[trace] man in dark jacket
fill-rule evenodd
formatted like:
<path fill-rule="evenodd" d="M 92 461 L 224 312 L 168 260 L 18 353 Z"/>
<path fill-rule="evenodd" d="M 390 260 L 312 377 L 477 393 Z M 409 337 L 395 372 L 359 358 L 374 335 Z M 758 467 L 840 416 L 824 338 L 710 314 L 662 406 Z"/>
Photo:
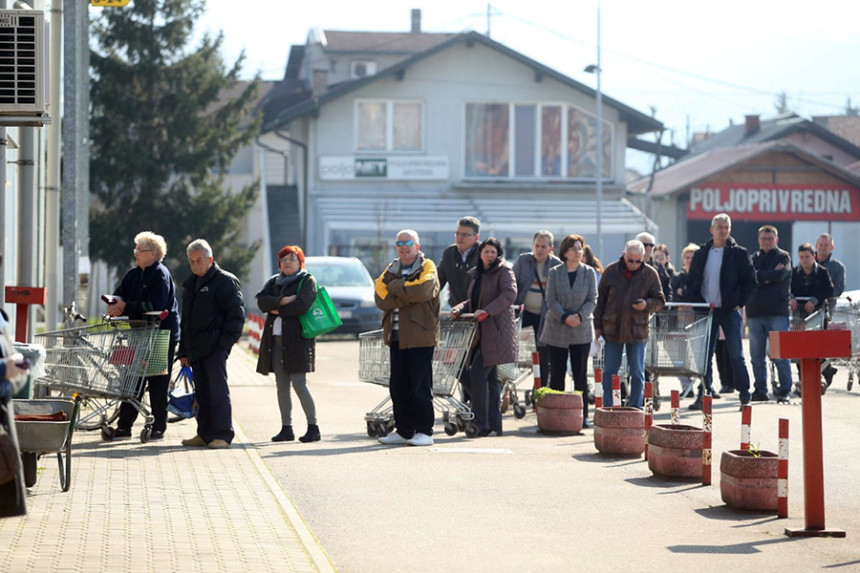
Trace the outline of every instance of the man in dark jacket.
<path fill-rule="evenodd" d="M 467 272 L 477 264 L 477 245 L 479 241 L 480 222 L 476 217 L 467 216 L 459 219 L 455 234 L 455 243 L 447 247 L 438 266 L 438 278 L 441 290 L 448 284 L 449 288 L 448 302 L 452 308 L 466 299 L 471 280 Z"/>
<path fill-rule="evenodd" d="M 198 239 L 189 244 L 187 252 L 192 274 L 183 284 L 181 335 L 178 354 L 182 365 L 192 367 L 199 410 L 197 417 L 197 435 L 181 442 L 186 446 L 207 447 L 217 449 L 229 447 L 234 435 L 232 427 L 232 410 L 227 380 L 226 361 L 232 347 L 238 340 L 243 330 L 245 315 L 239 280 L 232 274 L 223 270 L 215 263 L 210 245 L 204 239 Z"/>
<path fill-rule="evenodd" d="M 778 230 L 769 224 L 758 229 L 758 238 L 760 250 L 754 253 L 751 258 L 756 275 L 757 287 L 745 306 L 749 333 L 750 358 L 754 377 L 754 391 L 751 397 L 752 401 L 768 401 L 767 387 L 768 377 L 766 365 L 769 335 L 770 331 L 785 331 L 789 329 L 789 290 L 791 278 L 791 255 L 778 247 Z M 779 390 L 775 399 L 780 402 L 787 402 L 792 385 L 790 363 L 785 359 L 772 359 L 775 364 L 779 381 Z"/>
<path fill-rule="evenodd" d="M 750 402 L 750 383 L 742 346 L 742 321 L 741 310 L 756 288 L 755 272 L 748 251 L 731 239 L 731 220 L 728 214 L 721 213 L 714 216 L 710 229 L 713 238 L 702 245 L 694 255 L 690 266 L 689 291 L 695 302 L 707 302 L 714 305 L 712 326 L 708 349 L 705 385 L 709 393 L 715 394 L 712 382 L 713 373 L 712 360 L 720 326 L 724 333 L 732 367 L 733 381 L 742 405 Z M 689 409 L 701 409 L 702 389 L 700 385 L 698 398 Z"/>
<path fill-rule="evenodd" d="M 817 239 L 815 246 L 816 254 L 816 262 L 827 270 L 833 284 L 833 293 L 828 302 L 828 312 L 831 313 L 835 310 L 836 303 L 836 299 L 843 294 L 845 287 L 845 267 L 843 263 L 834 257 L 832 255 L 835 245 L 835 241 L 830 233 L 822 233 Z M 837 369 L 828 363 L 821 371 L 829 388 Z"/>
<path fill-rule="evenodd" d="M 642 408 L 643 404 L 645 346 L 650 336 L 650 315 L 663 308 L 665 301 L 657 270 L 644 263 L 645 249 L 640 240 L 627 241 L 621 258 L 607 267 L 598 286 L 597 306 L 593 315 L 595 339 L 603 336 L 606 342 L 603 378 L 603 405 L 614 406 L 611 385 L 612 376 L 618 373 L 621 364 L 622 354 L 626 352 L 631 384 L 628 406 Z"/>

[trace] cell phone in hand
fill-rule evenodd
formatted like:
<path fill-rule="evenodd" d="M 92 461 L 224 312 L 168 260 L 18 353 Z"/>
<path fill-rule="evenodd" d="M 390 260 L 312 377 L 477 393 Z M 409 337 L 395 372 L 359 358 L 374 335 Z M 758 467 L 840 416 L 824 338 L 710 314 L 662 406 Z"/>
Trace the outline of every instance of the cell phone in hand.
<path fill-rule="evenodd" d="M 101 295 L 101 299 L 109 305 L 115 304 L 117 301 L 116 297 L 113 295 L 102 294 L 104 295 Z"/>

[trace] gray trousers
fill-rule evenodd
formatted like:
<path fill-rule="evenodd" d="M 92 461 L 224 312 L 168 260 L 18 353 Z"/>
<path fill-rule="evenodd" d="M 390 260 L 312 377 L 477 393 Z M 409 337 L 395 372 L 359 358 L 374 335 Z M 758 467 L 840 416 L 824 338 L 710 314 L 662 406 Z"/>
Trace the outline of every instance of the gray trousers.
<path fill-rule="evenodd" d="M 307 385 L 307 373 L 289 373 L 285 371 L 282 361 L 282 345 L 280 336 L 274 336 L 271 358 L 271 367 L 276 380 L 278 402 L 283 426 L 292 426 L 291 419 L 292 403 L 290 390 L 291 384 L 298 397 L 306 417 L 308 425 L 316 425 L 317 421 L 314 402 Z"/>

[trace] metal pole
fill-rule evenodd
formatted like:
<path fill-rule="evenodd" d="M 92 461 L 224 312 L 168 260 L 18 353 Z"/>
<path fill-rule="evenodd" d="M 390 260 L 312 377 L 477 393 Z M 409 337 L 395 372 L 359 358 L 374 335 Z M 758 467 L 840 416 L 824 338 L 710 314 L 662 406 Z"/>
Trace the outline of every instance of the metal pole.
<path fill-rule="evenodd" d="M 597 213 L 596 229 L 597 233 L 597 247 L 598 257 L 605 260 L 604 245 L 602 230 L 602 220 L 603 170 L 602 102 L 601 81 L 601 26 L 600 1 L 598 0 L 597 5 L 597 68 L 596 72 L 597 78 L 596 103 L 597 126 L 596 129 L 596 191 Z"/>
<path fill-rule="evenodd" d="M 17 269 L 18 276 L 16 286 L 27 287 L 35 287 L 35 269 L 36 253 L 34 237 L 34 224 L 36 220 L 35 153 L 36 146 L 35 127 L 19 127 L 18 180 L 18 198 Z M 26 321 L 26 332 L 32 332 L 32 314 L 27 306 L 19 305 L 18 309 L 25 309 L 26 317 L 17 317 L 17 321 Z"/>
<path fill-rule="evenodd" d="M 51 8 L 50 73 L 50 90 L 49 99 L 54 118 L 48 128 L 47 136 L 48 140 L 46 152 L 47 159 L 45 220 L 45 269 L 46 305 L 46 328 L 53 331 L 59 323 L 59 307 L 60 303 L 59 282 L 60 271 L 58 258 L 60 223 L 60 153 L 61 121 L 58 112 L 60 108 L 60 90 L 62 46 L 62 0 L 52 0 Z"/>
<path fill-rule="evenodd" d="M 4 127 L 0 127 L 0 192 L 0 223 L 1 227 L 6 228 L 6 195 L 5 191 L 6 183 L 6 165 L 7 143 L 7 129 Z M 5 265 L 6 243 L 6 232 L 0 233 L 0 305 L 5 305 Z M 6 0 L 0 0 L 0 9 L 7 9 L 7 4 Z"/>

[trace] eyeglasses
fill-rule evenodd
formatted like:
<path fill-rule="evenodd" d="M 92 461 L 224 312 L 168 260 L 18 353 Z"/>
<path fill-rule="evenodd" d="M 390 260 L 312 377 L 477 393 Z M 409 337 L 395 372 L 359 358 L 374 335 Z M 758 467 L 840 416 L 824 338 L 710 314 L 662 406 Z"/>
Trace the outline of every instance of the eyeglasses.
<path fill-rule="evenodd" d="M 647 248 L 652 248 L 656 245 L 653 243 L 644 243 L 643 241 L 643 246 L 645 246 Z"/>
<path fill-rule="evenodd" d="M 454 235 L 458 238 L 464 238 L 469 237 L 476 236 L 476 233 L 462 232 L 455 232 Z"/>
<path fill-rule="evenodd" d="M 135 247 L 134 251 L 134 255 L 135 254 L 150 252 L 153 250 L 149 249 L 136 249 Z"/>
<path fill-rule="evenodd" d="M 626 263 L 633 265 L 641 265 L 643 262 L 643 260 L 636 260 L 627 258 L 625 259 Z"/>
<path fill-rule="evenodd" d="M 399 240 L 395 243 L 397 247 L 404 247 L 402 246 L 410 247 L 414 245 L 415 244 L 413 240 Z"/>
<path fill-rule="evenodd" d="M 298 260 L 298 257 L 294 255 L 288 255 L 281 258 L 280 257 L 280 262 L 294 262 Z"/>

